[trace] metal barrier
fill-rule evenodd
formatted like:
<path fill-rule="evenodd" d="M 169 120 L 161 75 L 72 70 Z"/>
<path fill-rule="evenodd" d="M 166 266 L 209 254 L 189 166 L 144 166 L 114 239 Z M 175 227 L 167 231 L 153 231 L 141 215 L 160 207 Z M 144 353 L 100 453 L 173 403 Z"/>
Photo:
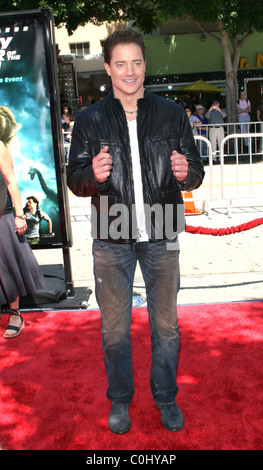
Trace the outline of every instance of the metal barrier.
<path fill-rule="evenodd" d="M 209 218 L 211 218 L 211 212 L 212 208 L 211 204 L 214 199 L 214 191 L 213 170 L 213 160 L 212 147 L 211 143 L 206 137 L 199 135 L 194 135 L 195 140 L 200 142 L 200 145 L 197 144 L 201 157 L 202 155 L 202 151 L 203 145 L 201 145 L 201 141 L 205 143 L 207 147 L 206 155 L 201 158 L 205 159 L 203 158 L 208 159 L 209 169 L 209 194 L 206 198 L 202 199 L 207 209 L 207 213 Z"/>
<path fill-rule="evenodd" d="M 220 150 L 221 183 L 221 194 L 222 200 L 225 200 L 227 204 L 228 215 L 230 218 L 232 213 L 231 209 L 232 205 L 232 201 L 235 199 L 253 198 L 257 198 L 260 196 L 255 195 L 254 191 L 255 185 L 253 179 L 253 157 L 259 155 L 263 155 L 262 150 L 255 153 L 256 143 L 259 138 L 262 142 L 263 137 L 263 133 L 256 133 L 250 134 L 245 133 L 241 134 L 232 134 L 225 137 L 221 143 Z M 225 152 L 225 144 L 230 143 L 231 139 L 233 141 L 235 152 L 236 180 L 232 182 L 231 191 L 232 193 L 229 197 L 226 193 L 225 174 L 225 157 L 228 156 Z M 240 154 L 239 149 L 240 148 L 239 141 L 244 138 L 248 139 L 248 154 L 249 159 L 248 164 L 249 166 L 248 177 L 245 183 L 248 188 L 245 196 L 240 194 L 240 185 L 239 174 L 240 176 L 239 165 L 240 167 L 239 158 Z M 263 174 L 262 177 L 262 181 L 259 183 L 263 185 Z M 236 189 L 234 194 L 233 189 Z"/>
<path fill-rule="evenodd" d="M 202 201 L 208 216 L 210 219 L 212 215 L 212 209 L 216 207 L 219 199 L 215 194 L 214 177 L 214 171 L 215 163 L 219 161 L 220 163 L 220 192 L 221 202 L 225 202 L 228 216 L 231 217 L 232 213 L 231 207 L 233 199 L 241 198 L 239 191 L 239 157 L 240 155 L 249 157 L 249 176 L 246 182 L 250 189 L 248 195 L 246 192 L 246 196 L 255 197 L 253 190 L 253 175 L 252 171 L 253 159 L 252 157 L 261 155 L 263 159 L 263 146 L 259 148 L 258 143 L 263 143 L 263 132 L 258 133 L 254 132 L 254 133 L 245 134 L 237 133 L 230 134 L 224 137 L 219 148 L 219 157 L 216 159 L 212 149 L 212 145 L 208 138 L 201 135 L 194 135 L 198 149 L 199 147 L 201 157 L 208 160 L 209 170 L 209 193 L 201 198 L 195 198 L 196 201 Z M 225 174 L 225 158 L 230 156 L 235 157 L 236 175 L 236 181 L 231 182 L 232 193 L 229 197 L 226 193 Z M 242 141 L 244 138 L 248 138 L 248 144 L 247 153 L 244 154 L 242 146 Z M 202 155 L 202 150 L 204 147 L 201 143 L 202 141 L 206 147 L 205 155 Z M 64 144 L 66 152 L 68 152 L 71 144 Z M 229 124 L 227 128 L 230 130 L 230 126 L 236 126 L 236 124 Z M 234 194 L 233 192 L 233 187 L 237 188 Z M 233 152 L 229 152 L 230 148 L 235 150 Z M 263 187 L 263 175 L 261 183 Z M 261 196 L 263 198 L 263 190 Z M 67 154 L 66 156 L 66 163 L 67 161 Z"/>
<path fill-rule="evenodd" d="M 217 207 L 219 202 L 225 204 L 228 217 L 232 216 L 232 202 L 234 199 L 263 198 L 263 190 L 260 196 L 254 194 L 254 189 L 253 172 L 252 170 L 254 157 L 263 156 L 263 150 L 257 147 L 257 143 L 263 141 L 263 133 L 255 133 L 251 134 L 243 133 L 245 134 L 237 133 L 225 136 L 221 142 L 219 153 L 219 158 L 215 159 L 211 143 L 206 137 L 198 135 L 194 136 L 203 159 L 208 159 L 209 169 L 209 193 L 202 198 L 196 198 L 196 201 L 201 200 L 206 204 L 208 217 L 211 218 L 213 208 Z M 229 165 L 227 161 L 227 166 L 235 167 L 235 177 L 231 176 L 231 182 L 226 184 L 231 184 L 231 194 L 226 194 L 225 169 L 226 164 L 224 160 L 230 156 L 234 157 L 235 161 Z M 242 185 L 246 184 L 246 192 L 245 196 L 240 194 L 240 181 L 239 177 L 240 171 L 240 166 L 239 157 L 247 158 L 246 163 L 248 169 L 245 182 L 243 181 Z M 214 178 L 214 174 L 215 167 L 219 169 L 218 165 L 214 164 L 219 161 L 220 163 L 220 170 L 219 181 L 220 191 L 219 196 L 215 195 Z M 248 138 L 248 147 L 246 155 L 242 151 L 242 139 Z M 202 152 L 203 145 L 197 143 L 202 140 L 207 147 L 205 157 Z M 228 148 L 232 148 L 232 153 L 228 153 Z M 262 180 L 258 183 L 263 186 L 263 173 Z M 196 194 L 200 194 L 199 189 Z"/>
<path fill-rule="evenodd" d="M 239 140 L 237 149 L 232 147 L 228 139 L 225 142 L 225 154 L 228 156 L 235 156 L 238 149 L 239 154 L 249 155 L 250 151 L 249 147 L 245 145 L 246 139 L 249 135 L 253 135 L 258 137 L 253 140 L 253 154 L 257 155 L 261 153 L 263 148 L 263 138 L 259 136 L 263 131 L 263 122 L 247 122 L 245 123 L 223 123 L 219 125 L 209 124 L 204 124 L 201 126 L 196 126 L 195 128 L 200 136 L 201 130 L 206 131 L 206 135 L 202 135 L 210 140 L 211 130 L 218 129 L 218 128 L 223 129 L 222 138 L 226 137 L 230 135 L 236 135 L 238 134 L 241 138 L 241 130 L 245 126 L 247 126 L 249 133 L 242 133 L 243 138 Z M 219 161 L 221 141 L 215 150 L 214 146 L 213 153 L 213 159 Z M 205 155 L 202 156 L 205 158 Z"/>

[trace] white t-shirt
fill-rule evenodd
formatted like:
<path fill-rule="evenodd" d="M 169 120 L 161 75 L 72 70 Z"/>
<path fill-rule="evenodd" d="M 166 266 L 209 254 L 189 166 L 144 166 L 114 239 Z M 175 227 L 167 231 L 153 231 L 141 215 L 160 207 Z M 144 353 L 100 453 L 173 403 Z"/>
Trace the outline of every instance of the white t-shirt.
<path fill-rule="evenodd" d="M 128 125 L 130 140 L 132 162 L 133 172 L 134 192 L 135 196 L 135 209 L 136 217 L 138 232 L 137 238 L 137 242 L 148 241 L 149 239 L 146 231 L 146 227 L 144 207 L 143 191 L 141 175 L 141 170 L 139 150 L 138 144 L 137 131 L 137 119 L 131 121 L 127 121 Z"/>
<path fill-rule="evenodd" d="M 245 100 L 241 100 L 241 98 L 238 102 L 238 107 L 240 110 L 244 110 L 249 106 L 251 105 L 250 101 L 246 99 Z M 244 111 L 240 114 L 243 116 L 250 116 L 248 115 L 250 114 L 245 111 Z"/>

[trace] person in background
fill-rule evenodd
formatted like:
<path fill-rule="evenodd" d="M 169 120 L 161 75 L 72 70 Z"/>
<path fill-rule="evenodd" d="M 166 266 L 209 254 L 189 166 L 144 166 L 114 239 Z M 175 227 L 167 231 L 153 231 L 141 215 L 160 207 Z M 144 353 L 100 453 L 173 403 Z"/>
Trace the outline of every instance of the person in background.
<path fill-rule="evenodd" d="M 257 111 L 257 120 L 260 124 L 259 132 L 262 133 L 263 133 L 263 96 L 262 94 L 261 101 L 262 99 L 261 105 L 258 106 Z M 260 140 L 260 144 L 259 151 L 263 151 L 263 136 Z"/>
<path fill-rule="evenodd" d="M 220 108 L 220 104 L 218 100 L 214 100 L 211 107 L 205 115 L 208 121 L 212 125 L 209 129 L 209 139 L 212 145 L 213 159 L 217 160 L 216 153 L 217 155 L 217 145 L 218 147 L 218 151 L 220 150 L 220 146 L 222 141 L 224 137 L 224 129 L 222 126 L 226 117 L 226 113 Z"/>
<path fill-rule="evenodd" d="M 199 121 L 201 121 L 202 125 L 197 127 L 198 135 L 200 135 L 206 138 L 208 137 L 208 125 L 207 127 L 208 122 L 206 117 L 205 114 L 205 109 L 202 104 L 197 104 L 196 109 L 196 114 L 195 114 Z M 198 147 L 200 155 L 203 160 L 207 160 L 208 158 L 207 145 L 205 141 L 201 140 L 199 141 L 198 142 Z"/>
<path fill-rule="evenodd" d="M 246 97 L 245 91 L 241 91 L 240 94 L 240 98 L 237 102 L 238 122 L 241 123 L 240 130 L 241 128 L 241 133 L 245 134 L 249 132 L 249 127 L 251 108 L 251 104 L 249 100 Z M 248 146 L 248 139 L 246 136 L 244 139 L 244 144 L 247 148 Z"/>
<path fill-rule="evenodd" d="M 196 95 L 192 95 L 192 96 L 191 108 L 193 113 L 194 115 L 196 111 L 196 107 L 198 103 L 198 100 Z"/>
<path fill-rule="evenodd" d="M 62 115 L 62 128 L 63 138 L 65 150 L 65 156 L 66 164 L 68 161 L 69 153 L 71 140 L 72 136 L 72 130 L 74 123 L 74 121 L 72 121 L 72 117 L 70 113 L 65 111 Z"/>
<path fill-rule="evenodd" d="M 3 176 L 2 183 L 4 182 L 6 195 L 3 213 L 0 217 L 0 295 L 1 317 L 3 312 L 9 314 L 9 322 L 4 334 L 5 339 L 14 338 L 20 334 L 25 325 L 19 309 L 20 297 L 29 294 L 34 294 L 40 289 L 45 287 L 45 281 L 38 264 L 24 235 L 27 228 L 25 217 L 23 213 L 21 197 L 15 177 L 11 152 L 11 148 L 13 140 L 19 127 L 16 122 L 12 112 L 6 107 L 0 105 L 0 171 Z"/>
<path fill-rule="evenodd" d="M 176 103 L 181 106 L 184 106 L 184 103 L 182 99 L 177 99 Z"/>
<path fill-rule="evenodd" d="M 184 108 L 144 89 L 146 61 L 143 35 L 128 28 L 124 31 L 116 31 L 104 42 L 104 58 L 106 73 L 111 77 L 112 89 L 106 97 L 80 113 L 77 117 L 74 124 L 67 175 L 68 187 L 78 197 L 92 197 L 93 256 L 96 296 L 101 312 L 103 352 L 108 383 L 107 396 L 111 403 L 108 425 L 111 431 L 118 434 L 127 432 L 131 426 L 129 408 L 134 392 L 130 329 L 131 325 L 133 284 L 136 266 L 138 261 L 142 270 L 146 287 L 148 312 L 151 329 L 152 358 L 150 384 L 153 398 L 160 412 L 162 425 L 170 431 L 179 431 L 184 425 L 183 415 L 175 399 L 178 390 L 176 374 L 179 345 L 179 335 L 177 317 L 177 294 L 179 287 L 179 250 L 177 232 L 185 226 L 184 209 L 181 191 L 189 191 L 200 186 L 204 176 L 203 167 Z M 148 210 L 157 206 L 161 210 L 151 218 Z M 123 211 L 123 220 L 119 226 L 117 215 L 121 207 Z M 167 205 L 171 210 L 167 215 Z"/>
<path fill-rule="evenodd" d="M 72 117 L 70 113 L 68 112 L 64 112 L 62 115 L 62 129 L 65 134 L 70 133 L 71 133 L 71 127 Z"/>
<path fill-rule="evenodd" d="M 190 107 L 185 107 L 185 110 L 188 116 L 190 123 L 191 126 L 193 131 L 193 135 L 198 135 L 198 130 L 197 132 L 196 126 L 198 126 L 202 123 L 201 122 L 196 115 L 192 114 L 192 111 Z"/>

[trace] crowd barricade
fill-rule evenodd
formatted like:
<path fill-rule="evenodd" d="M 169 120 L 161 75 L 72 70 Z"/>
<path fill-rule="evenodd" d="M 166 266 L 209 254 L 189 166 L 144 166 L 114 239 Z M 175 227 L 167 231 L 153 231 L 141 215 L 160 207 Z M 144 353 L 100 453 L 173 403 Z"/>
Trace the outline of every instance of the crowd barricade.
<path fill-rule="evenodd" d="M 220 156 L 216 156 L 212 149 L 212 145 L 208 138 L 202 135 L 194 135 L 199 152 L 202 160 L 207 160 L 209 168 L 208 180 L 209 190 L 201 199 L 198 194 L 198 190 L 194 194 L 194 201 L 202 201 L 202 206 L 210 219 L 212 216 L 212 210 L 218 205 L 218 201 L 226 204 L 227 214 L 230 218 L 232 214 L 231 206 L 234 199 L 245 199 L 240 195 L 239 166 L 239 156 L 248 156 L 248 168 L 246 184 L 247 186 L 246 197 L 254 198 L 259 196 L 254 195 L 253 174 L 253 156 L 260 156 L 263 158 L 263 124 L 260 128 L 258 125 L 263 123 L 255 123 L 251 122 L 249 127 L 255 131 L 241 134 L 239 131 L 235 133 L 230 133 L 224 137 L 218 151 Z M 235 159 L 236 175 L 235 180 L 231 181 L 231 194 L 226 194 L 225 169 L 225 159 L 228 157 L 234 157 Z M 220 178 L 219 182 L 217 181 L 216 186 L 220 186 L 220 194 L 215 194 L 214 173 L 214 167 L 216 163 L 220 163 Z M 240 123 L 226 123 L 222 124 L 225 133 L 229 132 L 234 129 L 240 129 Z M 68 162 L 68 156 L 70 148 L 70 143 L 64 143 L 66 162 Z M 248 146 L 244 148 L 244 138 L 248 138 Z M 262 129 L 262 132 L 256 132 L 257 127 Z M 205 146 L 205 153 L 201 153 Z M 263 177 L 260 185 L 263 185 Z M 205 127 L 212 127 L 210 124 Z M 205 145 L 201 145 L 202 141 Z"/>
<path fill-rule="evenodd" d="M 256 183 L 263 187 L 263 175 L 261 175 L 261 181 L 256 182 L 254 181 L 253 168 L 256 174 L 256 164 L 253 160 L 253 157 L 259 156 L 263 156 L 263 147 L 258 148 L 257 143 L 263 141 L 263 132 L 256 133 L 231 134 L 225 137 L 221 143 L 220 150 L 221 185 L 221 197 L 223 201 L 226 201 L 228 217 L 231 217 L 232 213 L 232 201 L 239 199 L 255 199 L 262 198 L 262 188 L 260 188 L 260 193 L 255 194 Z M 232 146 L 235 150 L 235 178 L 231 183 L 231 194 L 227 194 L 225 176 L 225 159 L 228 155 L 225 148 L 227 146 L 228 148 L 232 141 Z M 244 154 L 239 152 L 241 147 L 240 142 L 245 139 L 248 139 L 248 152 L 247 154 L 248 158 L 246 163 L 248 166 L 247 176 L 245 181 L 240 181 L 240 166 L 239 157 Z M 245 185 L 246 189 L 245 194 L 240 192 L 241 185 Z"/>
<path fill-rule="evenodd" d="M 212 147 L 211 143 L 206 137 L 199 135 L 194 135 L 195 141 L 196 139 L 197 146 L 200 152 L 200 155 L 203 160 L 208 160 L 209 170 L 209 193 L 206 197 L 202 199 L 203 205 L 203 206 L 206 210 L 209 218 L 211 218 L 211 212 L 212 208 L 211 204 L 214 199 L 214 192 L 213 169 L 213 160 Z M 205 147 L 202 145 L 198 145 L 198 142 L 203 142 L 206 146 L 206 150 L 205 155 L 202 155 L 202 149 Z M 197 202 L 200 199 L 196 198 Z"/>
<path fill-rule="evenodd" d="M 220 128 L 224 129 L 224 137 L 231 135 L 241 134 L 241 126 L 248 125 L 248 134 L 255 137 L 253 140 L 251 149 L 245 145 L 245 141 L 244 138 L 238 140 L 236 147 L 233 147 L 228 139 L 225 142 L 225 155 L 230 157 L 235 156 L 237 152 L 241 155 L 249 155 L 251 150 L 254 155 L 262 154 L 263 144 L 263 137 L 260 135 L 263 131 L 263 122 L 249 122 L 245 123 L 224 123 L 220 124 Z M 219 125 L 209 124 L 202 125 L 202 129 L 202 130 L 206 129 L 206 136 L 209 140 L 209 134 L 210 130 L 216 127 L 219 127 Z M 213 159 L 219 162 L 220 156 L 220 146 L 217 146 L 217 149 L 213 153 Z M 196 126 L 196 130 L 200 135 L 201 127 Z M 245 138 L 248 136 L 245 134 Z"/>
<path fill-rule="evenodd" d="M 206 137 L 199 135 L 194 136 L 201 156 L 203 160 L 207 159 L 209 165 L 208 178 L 209 190 L 206 194 L 201 191 L 204 196 L 202 199 L 205 205 L 208 217 L 211 218 L 213 208 L 217 207 L 219 202 L 224 204 L 229 218 L 232 214 L 232 201 L 238 199 L 248 199 L 263 198 L 263 176 L 260 182 L 256 183 L 260 185 L 261 196 L 254 193 L 255 188 L 255 184 L 253 180 L 253 167 L 254 169 L 254 174 L 257 170 L 254 156 L 259 162 L 259 157 L 263 159 L 263 132 L 255 132 L 253 133 L 235 133 L 225 136 L 222 141 L 219 150 L 219 157 L 215 158 L 210 141 Z M 246 178 L 244 182 L 244 170 L 243 173 L 243 182 L 240 181 L 240 157 L 245 160 L 247 167 Z M 227 183 L 225 177 L 225 168 L 230 166 L 229 164 L 228 157 L 232 157 L 231 164 L 232 170 L 231 177 L 231 181 Z M 220 174 L 216 171 L 217 177 L 216 187 L 219 187 L 219 193 L 215 193 L 214 172 L 216 163 L 220 163 Z M 245 138 L 248 139 L 248 144 L 245 154 L 243 150 L 243 142 Z M 206 143 L 206 149 L 203 155 L 202 153 L 203 146 L 198 144 L 198 140 Z M 196 201 L 202 200 L 198 189 L 194 195 Z M 241 195 L 240 187 L 245 185 L 245 194 Z M 230 126 L 235 126 L 235 124 L 230 124 L 226 127 L 230 130 Z M 226 186 L 231 187 L 227 195 Z M 235 167 L 233 172 L 233 166 Z"/>

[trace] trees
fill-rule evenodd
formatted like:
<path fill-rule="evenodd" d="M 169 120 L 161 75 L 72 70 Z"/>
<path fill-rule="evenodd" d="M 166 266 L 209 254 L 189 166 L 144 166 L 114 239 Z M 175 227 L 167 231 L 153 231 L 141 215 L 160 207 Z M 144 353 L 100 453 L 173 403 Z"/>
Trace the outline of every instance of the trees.
<path fill-rule="evenodd" d="M 254 2 L 254 0 L 197 0 L 148 0 L 63 0 L 59 2 L 55 0 L 0 0 L 0 11 L 15 11 L 31 9 L 50 8 L 54 11 L 55 25 L 65 24 L 70 35 L 79 25 L 89 22 L 100 24 L 105 21 L 132 21 L 143 33 L 150 33 L 160 25 L 167 22 L 171 19 L 187 19 L 196 23 L 203 32 L 219 43 L 223 54 L 226 77 L 226 99 L 228 122 L 236 122 L 237 118 L 236 104 L 237 96 L 237 75 L 242 45 L 254 32 L 263 30 L 263 9 L 260 2 Z M 216 22 L 218 31 L 214 33 L 206 31 L 202 23 Z"/>
<path fill-rule="evenodd" d="M 42 9 L 48 8 L 53 10 L 55 26 L 65 25 L 70 36 L 76 30 L 78 26 L 83 26 L 89 22 L 100 25 L 104 22 L 121 21 L 136 21 L 139 17 L 142 24 L 142 28 L 152 32 L 156 25 L 156 20 L 153 13 L 158 11 L 156 10 L 153 11 L 151 1 L 137 0 L 65 0 L 59 1 L 55 0 L 0 0 L 0 12 L 7 12 Z"/>
<path fill-rule="evenodd" d="M 121 15 L 120 11 L 119 2 L 114 0 L 107 0 L 106 2 L 99 0 L 62 0 L 58 2 L 57 0 L 0 0 L 0 11 L 7 12 L 29 10 L 48 8 L 53 10 L 55 26 L 65 24 L 69 34 L 72 34 L 80 25 L 84 25 L 88 22 L 92 22 L 96 24 L 100 24 L 105 21 L 115 21 L 119 19 Z"/>
<path fill-rule="evenodd" d="M 245 42 L 254 32 L 263 30 L 263 9 L 259 2 L 254 2 L 250 0 L 199 0 L 197 3 L 196 0 L 159 0 L 155 1 L 146 1 L 147 5 L 152 7 L 152 19 L 156 26 L 166 22 L 170 19 L 189 19 L 196 23 L 203 32 L 220 44 L 222 51 L 226 76 L 226 99 L 228 122 L 237 122 L 237 116 L 236 102 L 237 98 L 237 75 L 242 47 Z M 201 22 L 217 22 L 218 32 L 213 34 L 205 30 Z M 143 30 L 149 32 L 147 25 L 143 21 L 141 17 L 137 17 L 136 22 L 137 26 Z"/>

